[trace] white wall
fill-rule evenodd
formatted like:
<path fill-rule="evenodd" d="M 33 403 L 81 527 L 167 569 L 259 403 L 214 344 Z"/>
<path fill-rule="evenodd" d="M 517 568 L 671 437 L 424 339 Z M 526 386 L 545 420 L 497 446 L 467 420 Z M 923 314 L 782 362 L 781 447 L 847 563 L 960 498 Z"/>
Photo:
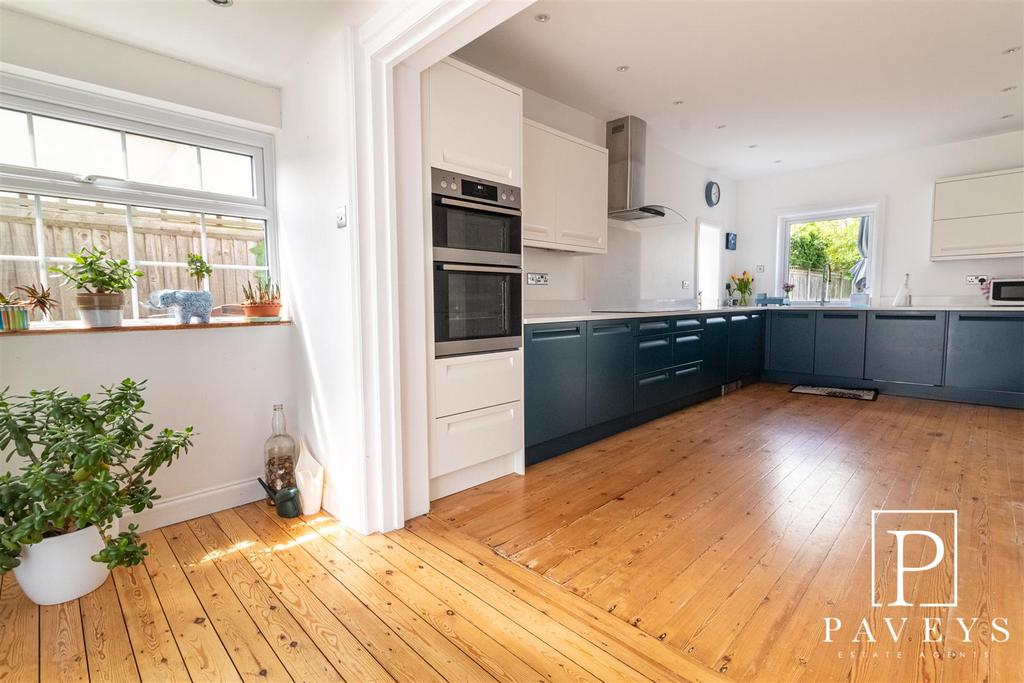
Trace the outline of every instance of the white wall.
<path fill-rule="evenodd" d="M 546 286 L 526 286 L 524 294 L 526 315 L 553 312 L 574 312 L 599 308 L 615 308 L 632 305 L 641 300 L 696 298 L 695 255 L 695 225 L 698 218 L 708 220 L 731 232 L 736 214 L 735 181 L 689 161 L 669 148 L 660 140 L 656 129 L 648 128 L 646 171 L 646 203 L 666 205 L 682 213 L 687 221 L 673 217 L 628 223 L 612 221 L 609 226 L 608 255 L 575 256 L 570 253 L 527 248 L 523 256 L 526 272 L 547 272 L 550 284 Z M 524 112 L 526 117 L 596 144 L 605 145 L 605 122 L 529 89 L 524 89 Z M 708 208 L 704 199 L 704 185 L 713 179 L 720 183 L 723 198 L 717 207 Z M 688 290 L 681 287 L 683 279 L 690 283 Z"/>
<path fill-rule="evenodd" d="M 293 378 L 297 417 L 297 431 L 326 470 L 324 508 L 355 529 L 364 529 L 366 521 L 363 450 L 360 445 L 361 411 L 352 322 L 355 316 L 353 227 L 339 229 L 335 227 L 336 208 L 346 206 L 352 216 L 352 168 L 355 153 L 352 145 L 351 64 L 348 32 L 341 31 L 308 54 L 297 78 L 282 89 L 282 127 L 276 137 L 279 228 L 282 276 L 291 310 L 297 324 L 294 348 Z"/>
<path fill-rule="evenodd" d="M 980 303 L 978 289 L 963 282 L 967 274 L 1024 275 L 1024 262 L 1020 259 L 988 259 L 936 262 L 929 261 L 933 184 L 939 178 L 1024 166 L 1024 133 L 1015 132 L 983 138 L 898 152 L 885 156 L 743 181 L 739 184 L 738 243 L 734 268 L 753 271 L 756 264 L 767 265 L 764 276 L 755 275 L 755 291 L 773 291 L 777 241 L 777 214 L 790 209 L 817 208 L 884 199 L 884 239 L 882 245 L 882 281 L 873 286 L 873 293 L 884 301 L 895 294 L 905 273 L 910 273 L 915 302 L 943 304 Z"/>
<path fill-rule="evenodd" d="M 126 377 L 149 380 L 144 396 L 149 420 L 159 428 L 195 427 L 194 450 L 153 477 L 162 499 L 139 520 L 143 527 L 152 528 L 261 498 L 263 493 L 255 480 L 263 471 L 263 443 L 270 434 L 272 405 L 284 402 L 288 418 L 295 418 L 291 385 L 292 325 L 260 327 L 169 331 L 132 331 L 65 333 L 0 338 L 0 387 L 9 386 L 13 394 L 24 394 L 30 390 L 62 387 L 76 394 L 97 393 L 101 385 L 116 384 Z M 0 462 L 0 471 L 10 471 L 12 465 Z M 290 419 L 289 430 L 294 434 L 295 419 Z"/>
<path fill-rule="evenodd" d="M 174 105 L 177 110 L 217 115 L 223 120 L 259 124 L 263 129 L 276 128 L 280 123 L 280 97 L 278 89 L 249 81 L 6 9 L 0 9 L 0 62 L 5 70 L 46 78 L 50 81 L 88 83 L 108 94 L 129 95 L 136 101 Z"/>

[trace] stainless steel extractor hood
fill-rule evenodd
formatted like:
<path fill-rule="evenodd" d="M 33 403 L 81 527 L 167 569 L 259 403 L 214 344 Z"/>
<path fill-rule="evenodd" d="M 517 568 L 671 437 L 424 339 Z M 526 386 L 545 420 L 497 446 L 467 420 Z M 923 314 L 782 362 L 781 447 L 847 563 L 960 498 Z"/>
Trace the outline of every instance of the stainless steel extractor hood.
<path fill-rule="evenodd" d="M 609 218 L 626 221 L 665 217 L 668 212 L 686 220 L 680 213 L 666 206 L 645 203 L 646 122 L 636 116 L 626 116 L 606 123 L 606 142 L 609 153 L 609 167 L 608 214 Z"/>

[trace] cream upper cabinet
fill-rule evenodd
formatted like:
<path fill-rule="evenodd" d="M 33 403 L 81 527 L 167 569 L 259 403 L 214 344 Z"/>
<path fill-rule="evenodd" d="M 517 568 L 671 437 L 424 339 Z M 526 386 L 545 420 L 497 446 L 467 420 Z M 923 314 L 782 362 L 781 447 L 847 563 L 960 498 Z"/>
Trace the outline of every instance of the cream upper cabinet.
<path fill-rule="evenodd" d="M 980 258 L 998 258 L 1024 256 L 1024 168 L 937 180 L 934 194 L 931 260 L 946 260 Z"/>
<path fill-rule="evenodd" d="M 445 59 L 429 69 L 426 77 L 427 123 L 430 166 L 478 177 L 518 187 L 522 187 L 522 89 L 453 59 Z"/>
<path fill-rule="evenodd" d="M 608 154 L 606 149 L 529 120 L 524 120 L 523 240 L 525 246 L 589 253 L 607 253 L 607 214 Z"/>

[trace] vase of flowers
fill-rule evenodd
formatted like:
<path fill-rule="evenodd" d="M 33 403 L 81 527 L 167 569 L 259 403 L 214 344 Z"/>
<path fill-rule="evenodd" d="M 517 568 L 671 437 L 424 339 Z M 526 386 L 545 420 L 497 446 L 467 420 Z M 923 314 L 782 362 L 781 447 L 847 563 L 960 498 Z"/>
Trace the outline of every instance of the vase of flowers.
<path fill-rule="evenodd" d="M 790 305 L 791 301 L 791 293 L 795 288 L 795 284 L 786 282 L 782 286 L 784 293 L 784 298 L 783 305 Z"/>
<path fill-rule="evenodd" d="M 745 269 L 740 276 L 733 275 L 729 278 L 734 285 L 735 289 L 739 294 L 739 306 L 748 306 L 750 297 L 752 293 L 752 284 L 754 280 Z"/>

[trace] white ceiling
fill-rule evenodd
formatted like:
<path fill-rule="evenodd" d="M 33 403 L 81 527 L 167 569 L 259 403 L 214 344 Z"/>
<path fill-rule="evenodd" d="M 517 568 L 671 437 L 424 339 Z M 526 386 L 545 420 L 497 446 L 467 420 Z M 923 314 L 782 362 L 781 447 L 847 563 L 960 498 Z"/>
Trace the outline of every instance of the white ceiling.
<path fill-rule="evenodd" d="M 343 27 L 360 25 L 380 7 L 380 3 L 369 0 L 358 2 L 334 0 L 236 0 L 232 7 L 218 7 L 206 0 L 2 0 L 3 6 L 77 29 L 267 85 L 284 86 L 307 50 L 323 38 Z"/>
<path fill-rule="evenodd" d="M 605 120 L 629 113 L 648 120 L 648 135 L 658 138 L 687 158 L 737 178 L 827 164 L 917 146 L 972 138 L 1021 128 L 1024 115 L 1024 53 L 1002 54 L 1003 50 L 1024 44 L 1024 2 L 834 1 L 775 2 L 646 2 L 632 1 L 578 2 L 542 0 L 458 52 L 460 58 Z M 541 12 L 551 17 L 545 24 L 533 20 Z M 618 65 L 630 65 L 628 72 L 617 72 Z"/>

